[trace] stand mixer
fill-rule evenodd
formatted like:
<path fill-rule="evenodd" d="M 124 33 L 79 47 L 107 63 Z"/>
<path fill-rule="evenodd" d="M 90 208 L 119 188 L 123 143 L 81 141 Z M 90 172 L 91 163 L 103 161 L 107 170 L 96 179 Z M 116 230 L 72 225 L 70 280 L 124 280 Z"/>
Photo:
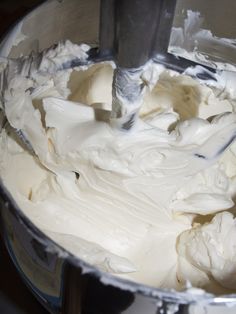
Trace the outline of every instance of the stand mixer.
<path fill-rule="evenodd" d="M 145 81 L 141 78 L 145 65 L 150 60 L 165 67 L 182 73 L 187 69 L 196 67 L 198 63 L 168 53 L 168 49 L 176 5 L 176 0 L 148 0 L 144 1 L 140 0 L 102 0 L 100 6 L 99 48 L 91 48 L 88 52 L 89 57 L 86 61 L 79 58 L 75 58 L 61 65 L 57 70 L 66 69 L 88 64 L 110 60 L 115 61 L 116 67 L 114 72 L 112 93 L 113 97 L 112 104 L 112 110 L 110 120 L 115 127 L 121 130 L 129 130 L 134 124 L 139 110 L 142 104 L 142 98 L 145 87 Z M 5 70 L 0 77 L 0 85 L 2 90 L 6 89 L 9 80 L 17 74 L 27 72 L 29 76 L 40 68 L 41 61 L 46 54 L 56 47 L 52 47 L 39 53 L 33 53 L 30 55 L 15 59 L 1 59 L 8 62 Z M 196 74 L 196 78 L 203 80 L 215 80 L 214 75 L 217 71 L 210 67 L 201 65 L 201 72 Z M 20 130 L 15 130 L 19 139 L 28 149 L 32 153 L 34 153 L 31 144 Z"/>
<path fill-rule="evenodd" d="M 118 124 L 121 129 L 130 129 L 134 122 L 137 114 L 142 102 L 142 92 L 144 87 L 144 83 L 140 78 L 143 66 L 151 59 L 165 67 L 182 73 L 188 68 L 198 65 L 194 62 L 168 53 L 168 49 L 176 5 L 176 0 L 149 0 L 145 1 L 139 0 L 124 0 L 118 1 L 102 0 L 100 12 L 100 42 L 97 54 L 98 59 L 113 59 L 117 67 L 114 73 L 113 84 L 112 119 L 118 119 Z M 201 73 L 201 79 L 214 79 L 215 70 L 206 66 Z"/>
<path fill-rule="evenodd" d="M 197 65 L 196 63 L 183 59 L 175 57 L 167 52 L 174 13 L 175 1 L 121 1 L 103 1 L 101 5 L 100 32 L 100 42 L 99 49 L 90 49 L 88 62 L 98 62 L 106 60 L 114 60 L 116 64 L 117 68 L 115 72 L 113 86 L 113 105 L 112 120 L 118 122 L 117 125 L 120 129 L 127 130 L 131 129 L 134 124 L 137 113 L 142 101 L 143 84 L 139 80 L 143 67 L 148 60 L 152 59 L 168 68 L 176 70 L 180 72 L 184 72 L 186 68 Z M 80 275 L 73 263 L 73 273 L 70 277 L 71 280 L 77 281 L 77 286 L 68 282 L 68 289 L 74 290 L 74 298 L 80 300 L 78 293 L 79 289 L 78 284 Z M 214 79 L 215 70 L 210 68 L 205 67 L 205 75 L 206 79 Z M 150 293 L 141 287 L 138 292 L 142 292 L 145 296 L 154 296 L 153 289 L 150 287 Z M 82 61 L 78 59 L 72 62 L 70 66 L 76 66 L 82 64 Z M 99 286 L 101 293 L 98 299 L 102 303 L 102 295 L 108 300 L 107 294 L 101 294 L 103 287 Z M 132 102 L 138 105 L 126 110 Z M 124 283 L 125 291 L 134 291 L 133 286 L 128 290 Z M 79 310 L 71 310 L 71 313 L 79 313 Z M 120 300 L 123 298 L 118 295 L 115 300 Z M 111 296 L 110 303 L 114 305 L 114 301 Z M 91 298 L 91 305 L 93 302 L 93 295 L 98 296 L 94 293 Z M 159 311 L 154 313 L 163 313 L 163 309 Z M 121 102 L 118 96 L 122 93 Z M 172 301 L 171 297 L 167 296 L 166 298 Z M 129 99 L 124 103 L 122 99 Z M 111 287 L 105 283 L 106 288 Z M 145 17 L 150 15 L 150 20 Z M 77 277 L 73 275 L 77 272 Z M 164 310 L 167 314 L 168 309 Z M 131 11 L 131 15 L 127 13 Z"/>

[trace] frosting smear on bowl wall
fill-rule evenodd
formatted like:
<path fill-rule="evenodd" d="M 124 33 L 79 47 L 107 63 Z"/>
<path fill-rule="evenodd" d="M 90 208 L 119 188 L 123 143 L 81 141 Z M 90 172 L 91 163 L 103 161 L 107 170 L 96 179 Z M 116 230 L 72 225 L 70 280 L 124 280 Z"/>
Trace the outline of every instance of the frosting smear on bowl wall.
<path fill-rule="evenodd" d="M 183 290 L 189 282 L 193 285 L 218 294 L 236 291 L 236 281 L 232 280 L 236 272 L 236 226 L 234 200 L 236 191 L 236 145 L 234 141 L 236 134 L 236 122 L 234 90 L 221 79 L 211 87 L 186 75 L 168 70 L 150 61 L 145 67 L 142 76 L 145 86 L 144 100 L 134 127 L 128 132 L 114 128 L 111 123 L 112 83 L 114 64 L 107 62 L 58 71 L 53 70 L 74 54 L 86 59 L 88 47 L 75 45 L 67 41 L 52 55 L 42 60 L 41 70 L 32 72 L 29 77 L 27 71 L 9 78 L 7 86 L 3 94 L 1 105 L 11 126 L 3 121 L 0 137 L 0 173 L 4 184 L 26 215 L 46 234 L 74 254 L 103 270 L 124 278 L 157 287 Z M 22 130 L 37 155 L 32 154 L 20 144 L 11 127 Z"/>

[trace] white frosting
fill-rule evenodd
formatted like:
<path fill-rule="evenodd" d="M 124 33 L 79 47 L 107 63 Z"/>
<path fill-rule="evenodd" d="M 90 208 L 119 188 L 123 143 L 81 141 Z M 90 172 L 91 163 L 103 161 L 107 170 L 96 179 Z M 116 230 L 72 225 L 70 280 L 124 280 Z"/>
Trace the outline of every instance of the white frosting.
<path fill-rule="evenodd" d="M 236 60 L 235 58 L 236 50 L 235 46 L 236 42 L 236 38 L 220 38 L 214 35 L 211 30 L 205 29 L 202 28 L 203 20 L 199 12 L 194 12 L 190 10 L 187 10 L 187 16 L 184 22 L 183 27 L 173 27 L 172 29 L 169 48 L 168 49 L 171 53 L 196 62 L 200 64 L 206 65 L 215 68 L 223 70 L 232 71 L 236 72 Z"/>
<path fill-rule="evenodd" d="M 0 136 L 0 172 L 4 183 L 26 215 L 45 233 L 73 253 L 102 269 L 129 279 L 159 287 L 183 289 L 187 281 L 213 292 L 228 292 L 236 288 L 230 277 L 235 274 L 235 220 L 226 210 L 233 207 L 236 188 L 235 180 L 236 170 L 236 145 L 231 143 L 234 139 L 236 126 L 235 101 L 230 98 L 228 93 L 203 85 L 189 77 L 150 65 L 142 77 L 149 82 L 136 128 L 129 132 L 121 132 L 113 128 L 109 122 L 111 106 L 111 89 L 113 69 L 109 64 L 97 64 L 87 70 L 65 71 L 48 74 L 34 74 L 34 78 L 28 78 L 21 74 L 9 82 L 9 89 L 4 93 L 6 115 L 13 127 L 21 129 L 29 140 L 38 156 L 34 157 L 20 147 L 13 135 L 3 130 Z M 83 54 L 83 47 L 76 47 Z M 202 254 L 206 254 L 206 258 L 202 259 Z M 194 255 L 195 249 L 200 254 Z"/>
<path fill-rule="evenodd" d="M 0 46 L 0 50 L 1 52 L 0 57 L 8 57 L 12 48 L 15 46 L 16 46 L 21 42 L 27 38 L 28 37 L 24 34 L 22 32 L 23 21 L 20 22 L 15 25 L 15 26 L 4 39 L 1 43 Z"/>
<path fill-rule="evenodd" d="M 216 215 L 210 223 L 202 225 L 197 223 L 192 229 L 181 234 L 177 242 L 177 251 L 179 255 L 178 266 L 179 267 L 178 276 L 179 280 L 186 280 L 190 275 L 192 284 L 196 286 L 202 286 L 209 285 L 209 276 L 218 283 L 227 288 L 234 290 L 236 289 L 235 277 L 236 271 L 236 252 L 235 248 L 236 230 L 236 220 L 231 213 L 224 212 Z M 196 275 L 194 278 L 192 274 Z"/>

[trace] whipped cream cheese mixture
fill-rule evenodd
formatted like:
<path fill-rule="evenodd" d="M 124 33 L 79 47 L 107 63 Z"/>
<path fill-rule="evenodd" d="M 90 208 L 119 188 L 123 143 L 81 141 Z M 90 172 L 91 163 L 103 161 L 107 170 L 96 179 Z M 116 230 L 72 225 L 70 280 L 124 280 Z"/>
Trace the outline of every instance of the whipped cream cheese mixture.
<path fill-rule="evenodd" d="M 8 126 L 2 128 L 0 136 L 0 173 L 4 184 L 25 214 L 46 234 L 74 254 L 103 270 L 121 277 L 157 287 L 183 290 L 188 283 L 215 293 L 229 293 L 236 290 L 236 227 L 234 199 L 236 194 L 236 143 L 233 142 L 236 134 L 236 100 L 233 86 L 222 83 L 211 87 L 188 76 L 171 71 L 151 62 L 147 64 L 141 78 L 146 86 L 144 100 L 136 125 L 128 132 L 117 129 L 110 122 L 112 92 L 113 63 L 104 63 L 61 71 L 49 71 L 74 51 L 82 58 L 86 58 L 87 45 L 76 46 L 67 41 L 64 45 L 59 45 L 55 52 L 41 63 L 41 68 L 30 77 L 23 72 L 9 80 L 8 87 L 4 92 L 2 106 L 12 127 L 23 130 L 38 156 L 33 155 L 23 148 Z"/>

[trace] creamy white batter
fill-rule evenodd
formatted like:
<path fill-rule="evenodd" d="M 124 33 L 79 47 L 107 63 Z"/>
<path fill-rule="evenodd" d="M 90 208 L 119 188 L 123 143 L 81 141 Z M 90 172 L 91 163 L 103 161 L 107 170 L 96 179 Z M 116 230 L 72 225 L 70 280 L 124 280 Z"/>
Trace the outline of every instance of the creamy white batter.
<path fill-rule="evenodd" d="M 132 280 L 158 287 L 182 289 L 189 283 L 216 293 L 228 293 L 236 290 L 236 281 L 232 279 L 236 272 L 236 225 L 234 203 L 236 188 L 236 144 L 231 142 L 235 138 L 236 122 L 236 101 L 228 89 L 209 87 L 194 80 L 188 76 L 165 70 L 158 65 L 148 64 L 142 77 L 147 86 L 143 104 L 137 124 L 130 132 L 122 132 L 112 127 L 109 120 L 111 108 L 112 65 L 104 63 L 81 69 L 61 71 L 54 74 L 35 74 L 32 78 L 25 77 L 23 73 L 10 81 L 4 95 L 4 103 L 7 116 L 12 126 L 21 129 L 29 140 L 38 156 L 34 157 L 20 146 L 12 133 L 3 128 L 0 137 L 0 173 L 5 185 L 23 211 L 42 231 L 73 253 L 101 269 Z M 60 52 L 65 59 L 68 51 L 74 51 L 68 42 L 54 58 L 61 63 Z M 77 47 L 76 53 L 86 54 L 86 46 Z"/>

